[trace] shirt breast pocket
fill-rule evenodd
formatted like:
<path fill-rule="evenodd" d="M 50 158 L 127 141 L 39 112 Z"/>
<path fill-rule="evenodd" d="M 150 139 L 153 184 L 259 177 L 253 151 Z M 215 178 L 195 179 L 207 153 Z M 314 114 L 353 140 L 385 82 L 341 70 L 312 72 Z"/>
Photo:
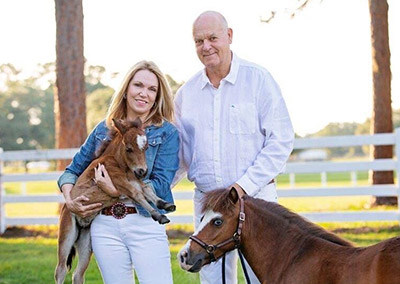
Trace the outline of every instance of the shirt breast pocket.
<path fill-rule="evenodd" d="M 240 104 L 233 104 L 230 106 L 229 117 L 229 126 L 231 134 L 254 134 L 256 130 L 256 117 L 257 117 L 255 104 L 251 103 L 244 103 Z"/>
<path fill-rule="evenodd" d="M 150 175 L 153 169 L 154 164 L 156 156 L 159 150 L 159 148 L 162 143 L 162 137 L 154 137 L 152 138 L 148 138 L 148 148 L 146 151 L 146 159 L 148 170 L 148 176 Z"/>

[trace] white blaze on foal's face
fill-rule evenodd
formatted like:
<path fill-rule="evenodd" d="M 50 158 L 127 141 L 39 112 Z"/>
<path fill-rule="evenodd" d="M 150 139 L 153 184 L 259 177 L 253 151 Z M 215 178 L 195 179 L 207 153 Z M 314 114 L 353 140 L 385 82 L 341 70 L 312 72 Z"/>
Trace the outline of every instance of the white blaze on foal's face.
<path fill-rule="evenodd" d="M 146 135 L 138 135 L 137 138 L 137 144 L 140 150 L 143 150 L 145 147 L 147 142 L 147 138 Z"/>

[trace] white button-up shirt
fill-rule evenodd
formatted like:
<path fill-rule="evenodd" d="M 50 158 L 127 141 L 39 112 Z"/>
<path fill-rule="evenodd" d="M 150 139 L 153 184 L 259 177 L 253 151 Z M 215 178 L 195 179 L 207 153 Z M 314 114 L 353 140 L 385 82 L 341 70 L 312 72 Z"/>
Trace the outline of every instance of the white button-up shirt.
<path fill-rule="evenodd" d="M 249 195 L 254 196 L 273 179 L 284 170 L 286 162 L 293 148 L 294 133 L 286 106 L 278 85 L 267 70 L 255 64 L 243 60 L 233 55 L 230 72 L 221 82 L 217 89 L 213 86 L 206 75 L 205 70 L 200 71 L 179 89 L 175 102 L 176 110 L 176 122 L 181 138 L 180 154 L 181 166 L 180 173 L 187 171 L 188 179 L 194 182 L 197 188 L 204 192 L 220 188 L 225 188 L 237 182 Z"/>

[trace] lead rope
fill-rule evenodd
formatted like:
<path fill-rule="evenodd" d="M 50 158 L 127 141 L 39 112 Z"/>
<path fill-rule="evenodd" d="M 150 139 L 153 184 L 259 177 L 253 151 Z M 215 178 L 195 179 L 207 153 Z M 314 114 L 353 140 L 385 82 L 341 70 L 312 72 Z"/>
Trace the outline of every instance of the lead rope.
<path fill-rule="evenodd" d="M 225 275 L 226 277 L 225 272 L 225 264 L 226 254 L 224 254 L 222 260 L 222 283 L 225 284 L 226 284 L 226 280 Z"/>
<path fill-rule="evenodd" d="M 238 247 L 238 252 L 240 259 L 242 267 L 246 280 L 248 284 L 251 284 L 249 276 L 247 270 L 245 263 L 244 257 L 243 257 L 242 253 Z"/>
<path fill-rule="evenodd" d="M 243 257 L 242 253 L 238 247 L 237 250 L 239 255 L 242 268 L 242 269 L 244 273 L 247 284 L 251 284 L 251 283 L 247 270 L 245 263 L 244 257 Z M 222 284 L 226 284 L 225 267 L 225 262 L 226 254 L 224 254 L 222 260 Z"/>

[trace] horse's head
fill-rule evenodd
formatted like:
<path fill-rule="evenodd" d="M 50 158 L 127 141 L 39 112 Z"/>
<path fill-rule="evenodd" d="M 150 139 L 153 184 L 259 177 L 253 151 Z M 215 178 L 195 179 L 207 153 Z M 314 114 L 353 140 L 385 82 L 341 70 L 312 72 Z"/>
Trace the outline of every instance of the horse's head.
<path fill-rule="evenodd" d="M 148 146 L 147 139 L 145 133 L 141 128 L 142 124 L 141 120 L 138 118 L 134 121 L 126 121 L 119 119 L 113 119 L 114 125 L 116 129 L 122 137 L 121 149 L 120 153 L 126 164 L 128 166 L 138 179 L 144 178 L 147 173 L 147 166 L 146 161 L 145 152 Z"/>
<path fill-rule="evenodd" d="M 239 200 L 237 190 L 233 188 L 230 190 L 224 189 L 215 191 L 208 193 L 203 201 L 203 212 L 204 214 L 198 227 L 190 239 L 177 255 L 182 269 L 192 272 L 197 272 L 205 265 L 221 257 L 228 251 L 232 250 L 239 245 L 242 226 L 244 221 L 243 200 Z"/>

